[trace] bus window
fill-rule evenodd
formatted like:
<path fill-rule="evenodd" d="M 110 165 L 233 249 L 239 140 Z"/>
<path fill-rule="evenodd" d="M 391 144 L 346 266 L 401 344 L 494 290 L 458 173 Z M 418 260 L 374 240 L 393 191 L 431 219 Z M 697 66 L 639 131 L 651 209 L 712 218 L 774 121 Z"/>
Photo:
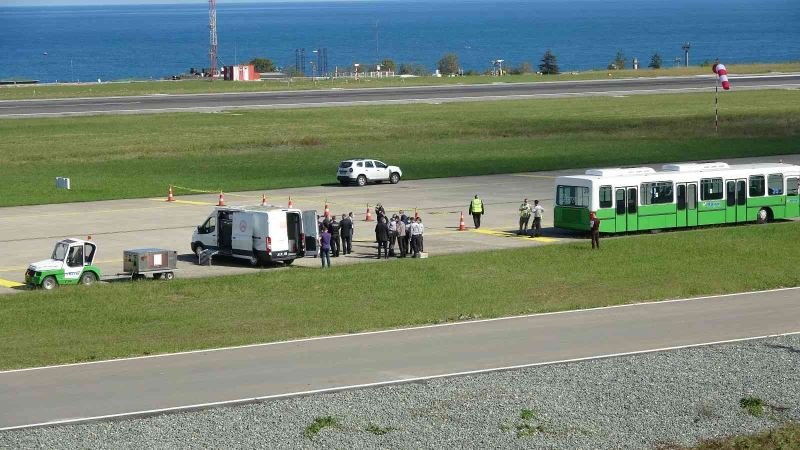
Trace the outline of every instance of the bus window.
<path fill-rule="evenodd" d="M 721 200 L 723 197 L 723 182 L 722 178 L 709 178 L 707 179 L 701 179 L 700 183 L 701 195 L 701 200 Z"/>
<path fill-rule="evenodd" d="M 650 183 L 642 183 L 641 188 L 641 201 L 642 205 L 673 203 L 673 182 L 652 182 Z"/>
<path fill-rule="evenodd" d="M 612 186 L 601 186 L 599 192 L 599 204 L 600 208 L 612 208 Z"/>
<path fill-rule="evenodd" d="M 800 182 L 800 178 L 787 178 L 787 195 L 798 195 L 798 191 L 800 188 L 799 184 Z"/>
<path fill-rule="evenodd" d="M 616 215 L 624 215 L 626 211 L 625 194 L 625 189 L 617 189 L 616 194 Z"/>
<path fill-rule="evenodd" d="M 680 184 L 677 189 L 677 210 L 686 210 L 686 185 Z"/>
<path fill-rule="evenodd" d="M 696 209 L 697 196 L 696 193 L 696 186 L 697 185 L 693 184 L 688 185 L 687 205 L 688 209 L 692 210 Z"/>
<path fill-rule="evenodd" d="M 557 189 L 557 195 L 556 204 L 559 206 L 589 207 L 590 203 L 589 187 L 559 185 Z"/>
<path fill-rule="evenodd" d="M 729 180 L 726 184 L 727 206 L 733 206 L 736 204 L 736 200 L 735 193 L 736 193 L 735 186 L 736 182 L 733 180 Z"/>
<path fill-rule="evenodd" d="M 764 175 L 758 175 L 754 176 L 749 176 L 749 196 L 752 197 L 763 196 L 765 192 L 764 185 Z"/>
<path fill-rule="evenodd" d="M 783 195 L 783 174 L 770 174 L 768 177 L 768 186 L 767 184 L 768 191 L 767 191 L 769 195 Z"/>

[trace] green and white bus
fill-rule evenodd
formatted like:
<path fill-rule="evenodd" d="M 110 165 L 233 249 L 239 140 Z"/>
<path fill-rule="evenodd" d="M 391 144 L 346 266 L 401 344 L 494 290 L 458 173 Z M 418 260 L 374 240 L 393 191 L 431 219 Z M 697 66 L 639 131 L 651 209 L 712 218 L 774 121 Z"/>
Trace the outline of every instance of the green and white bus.
<path fill-rule="evenodd" d="M 598 169 L 587 170 L 584 175 L 558 177 L 555 182 L 556 200 L 554 211 L 554 226 L 558 228 L 589 231 L 589 212 L 594 210 L 601 221 L 601 232 L 608 233 L 676 228 L 743 222 L 767 222 L 772 220 L 800 217 L 800 198 L 798 194 L 798 183 L 800 179 L 800 165 L 766 163 L 737 165 L 715 162 L 711 163 L 685 163 L 664 165 L 659 172 L 649 167 Z"/>

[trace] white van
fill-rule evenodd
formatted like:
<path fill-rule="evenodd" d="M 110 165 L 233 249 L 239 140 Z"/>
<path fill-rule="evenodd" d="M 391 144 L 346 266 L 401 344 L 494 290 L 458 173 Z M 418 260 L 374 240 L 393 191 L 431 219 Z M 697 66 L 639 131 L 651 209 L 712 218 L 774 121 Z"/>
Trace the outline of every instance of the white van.
<path fill-rule="evenodd" d="M 247 260 L 253 264 L 281 261 L 288 265 L 298 257 L 316 257 L 318 253 L 318 230 L 316 211 L 302 211 L 298 209 L 274 209 L 267 207 L 217 207 L 193 233 L 191 245 L 192 251 L 199 256 L 205 250 L 216 250 L 219 254 Z"/>

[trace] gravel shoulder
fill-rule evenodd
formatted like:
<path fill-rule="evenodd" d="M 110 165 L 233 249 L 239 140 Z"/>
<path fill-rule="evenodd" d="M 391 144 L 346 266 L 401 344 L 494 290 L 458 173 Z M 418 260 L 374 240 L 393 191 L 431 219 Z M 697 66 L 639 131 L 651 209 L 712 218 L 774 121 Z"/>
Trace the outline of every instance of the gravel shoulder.
<path fill-rule="evenodd" d="M 589 449 L 612 448 L 653 448 L 670 444 L 691 445 L 699 439 L 762 431 L 800 417 L 800 334 L 768 339 L 574 363 L 563 364 L 265 402 L 259 404 L 127 420 L 0 433 L 0 448 L 349 448 L 550 448 Z M 755 418 L 739 407 L 739 400 L 750 395 L 764 400 L 764 415 Z M 332 416 L 334 425 L 305 432 L 316 418 Z"/>

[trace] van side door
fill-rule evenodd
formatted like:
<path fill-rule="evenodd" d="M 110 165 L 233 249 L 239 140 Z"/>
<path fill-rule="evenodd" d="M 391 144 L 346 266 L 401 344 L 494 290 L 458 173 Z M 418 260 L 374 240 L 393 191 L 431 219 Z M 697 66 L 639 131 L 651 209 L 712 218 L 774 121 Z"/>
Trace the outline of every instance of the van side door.
<path fill-rule="evenodd" d="M 245 212 L 234 212 L 232 221 L 231 244 L 232 254 L 238 256 L 253 256 L 253 249 L 254 245 L 253 238 L 252 214 Z"/>
<path fill-rule="evenodd" d="M 305 248 L 303 256 L 310 257 L 315 257 L 319 255 L 318 240 L 318 227 L 316 210 L 310 210 L 302 212 L 302 218 L 303 232 L 305 236 L 304 248 Z"/>

